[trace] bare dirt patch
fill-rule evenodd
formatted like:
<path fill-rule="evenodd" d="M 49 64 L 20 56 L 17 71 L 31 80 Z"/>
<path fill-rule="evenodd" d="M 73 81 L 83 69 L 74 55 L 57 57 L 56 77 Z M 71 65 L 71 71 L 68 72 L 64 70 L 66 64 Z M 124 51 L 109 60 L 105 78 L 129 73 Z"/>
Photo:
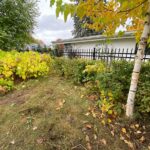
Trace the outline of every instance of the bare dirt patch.
<path fill-rule="evenodd" d="M 28 89 L 25 89 L 27 90 L 22 90 L 16 91 L 12 93 L 9 93 L 8 95 L 1 98 L 0 99 L 0 105 L 11 103 L 21 104 L 25 102 L 30 96 L 31 92 L 30 91 L 32 90 Z"/>

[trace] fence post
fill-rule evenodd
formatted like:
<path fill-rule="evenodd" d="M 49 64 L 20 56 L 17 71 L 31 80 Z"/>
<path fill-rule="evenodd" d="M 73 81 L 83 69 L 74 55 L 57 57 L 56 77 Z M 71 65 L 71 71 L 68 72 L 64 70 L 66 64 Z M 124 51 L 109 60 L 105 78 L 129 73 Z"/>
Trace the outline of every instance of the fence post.
<path fill-rule="evenodd" d="M 93 55 L 93 60 L 95 60 L 96 48 L 94 48 Z"/>

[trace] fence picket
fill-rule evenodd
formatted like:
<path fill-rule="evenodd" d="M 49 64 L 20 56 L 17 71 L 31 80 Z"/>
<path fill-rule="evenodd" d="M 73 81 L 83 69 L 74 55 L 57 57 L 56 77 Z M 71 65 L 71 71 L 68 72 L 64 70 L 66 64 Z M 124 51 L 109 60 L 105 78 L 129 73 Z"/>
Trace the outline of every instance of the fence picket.
<path fill-rule="evenodd" d="M 92 49 L 88 48 L 90 49 L 72 49 L 66 50 L 62 52 L 61 51 L 62 55 L 63 56 L 68 57 L 72 59 L 73 58 L 81 58 L 93 60 L 102 60 L 108 62 L 106 63 L 110 63 L 113 60 L 124 60 L 124 59 L 129 61 L 134 60 L 135 54 L 135 49 L 129 49 L 131 50 L 127 49 L 125 51 L 124 47 L 123 49 L 118 48 L 120 49 L 114 48 L 116 49 L 110 48 L 103 48 L 95 49 L 97 48 Z M 147 50 L 144 55 L 143 61 L 150 60 L 150 55 Z"/>

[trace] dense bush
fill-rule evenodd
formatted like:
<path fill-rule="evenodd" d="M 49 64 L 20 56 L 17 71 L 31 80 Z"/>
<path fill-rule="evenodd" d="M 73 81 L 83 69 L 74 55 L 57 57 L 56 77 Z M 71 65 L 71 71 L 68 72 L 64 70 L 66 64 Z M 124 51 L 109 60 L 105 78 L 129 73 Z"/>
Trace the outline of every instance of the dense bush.
<path fill-rule="evenodd" d="M 133 69 L 133 62 L 121 61 L 115 61 L 117 62 L 113 62 L 110 68 L 105 72 L 97 73 L 95 80 L 99 91 L 104 91 L 106 97 L 109 97 L 108 94 L 110 92 L 112 93 L 113 101 L 114 102 L 116 107 L 113 107 L 117 110 L 114 110 L 120 113 L 123 111 L 123 106 L 125 106 L 130 85 L 132 71 Z M 148 62 L 144 62 L 146 63 L 143 63 L 141 72 L 138 85 L 138 88 L 135 100 L 136 100 L 135 103 L 136 115 L 140 115 L 140 116 L 144 114 L 149 114 L 150 112 L 150 67 L 150 63 Z"/>
<path fill-rule="evenodd" d="M 85 60 L 79 59 L 75 59 L 59 58 L 55 58 L 54 69 L 55 72 L 59 75 L 63 76 L 68 79 L 73 79 L 71 80 L 75 82 L 73 83 L 77 83 L 76 84 L 85 82 L 87 76 L 86 73 L 83 72 L 88 64 L 92 64 L 94 62 L 90 61 L 92 62 Z"/>
<path fill-rule="evenodd" d="M 137 106 L 136 108 L 139 112 L 147 114 L 145 113 L 149 113 L 150 115 L 150 62 L 146 62 L 148 63 L 144 63 L 142 66 L 142 68 L 140 76 L 138 88 L 136 96 L 136 106 Z"/>
<path fill-rule="evenodd" d="M 128 93 L 130 85 L 132 71 L 133 69 L 133 62 L 121 61 L 117 61 L 113 62 L 109 68 L 102 62 L 98 61 L 90 61 L 79 59 L 72 59 L 60 58 L 56 58 L 54 64 L 55 70 L 59 75 L 63 76 L 72 80 L 76 83 L 81 83 L 92 82 L 91 87 L 90 85 L 90 90 L 95 92 L 100 93 L 99 96 L 101 102 L 99 104 L 103 101 L 106 101 L 107 105 L 108 106 L 113 104 L 113 108 L 114 112 L 120 114 L 125 109 L 123 109 L 126 103 Z M 136 102 L 135 107 L 137 114 L 146 114 L 150 113 L 150 63 L 148 62 L 143 63 L 138 86 L 138 90 L 136 96 Z M 109 94 L 110 92 L 112 95 L 110 101 Z M 104 96 L 101 96 L 101 93 L 103 93 Z M 105 99 L 101 98 L 105 96 Z M 104 105 L 100 105 L 98 106 L 102 106 Z"/>
<path fill-rule="evenodd" d="M 14 51 L 8 52 L 0 51 L 0 86 L 4 87 L 7 90 L 11 90 L 13 86 L 13 82 L 17 79 L 25 80 L 26 79 L 31 78 L 35 78 L 41 76 L 47 75 L 49 73 L 52 62 L 52 60 L 50 56 L 45 54 L 41 54 L 34 52 L 27 52 L 21 53 Z"/>

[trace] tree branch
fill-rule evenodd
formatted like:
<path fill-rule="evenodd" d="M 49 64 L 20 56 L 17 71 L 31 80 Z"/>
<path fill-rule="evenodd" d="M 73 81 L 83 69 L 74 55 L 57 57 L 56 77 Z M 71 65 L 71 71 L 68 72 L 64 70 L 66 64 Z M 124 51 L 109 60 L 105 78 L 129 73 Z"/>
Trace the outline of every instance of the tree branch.
<path fill-rule="evenodd" d="M 133 10 L 139 7 L 146 2 L 148 2 L 148 0 L 145 0 L 136 6 L 132 8 L 125 10 L 121 10 L 116 13 L 125 13 Z M 106 9 L 108 11 L 114 12 L 114 10 L 107 9 L 105 6 L 104 9 Z"/>

